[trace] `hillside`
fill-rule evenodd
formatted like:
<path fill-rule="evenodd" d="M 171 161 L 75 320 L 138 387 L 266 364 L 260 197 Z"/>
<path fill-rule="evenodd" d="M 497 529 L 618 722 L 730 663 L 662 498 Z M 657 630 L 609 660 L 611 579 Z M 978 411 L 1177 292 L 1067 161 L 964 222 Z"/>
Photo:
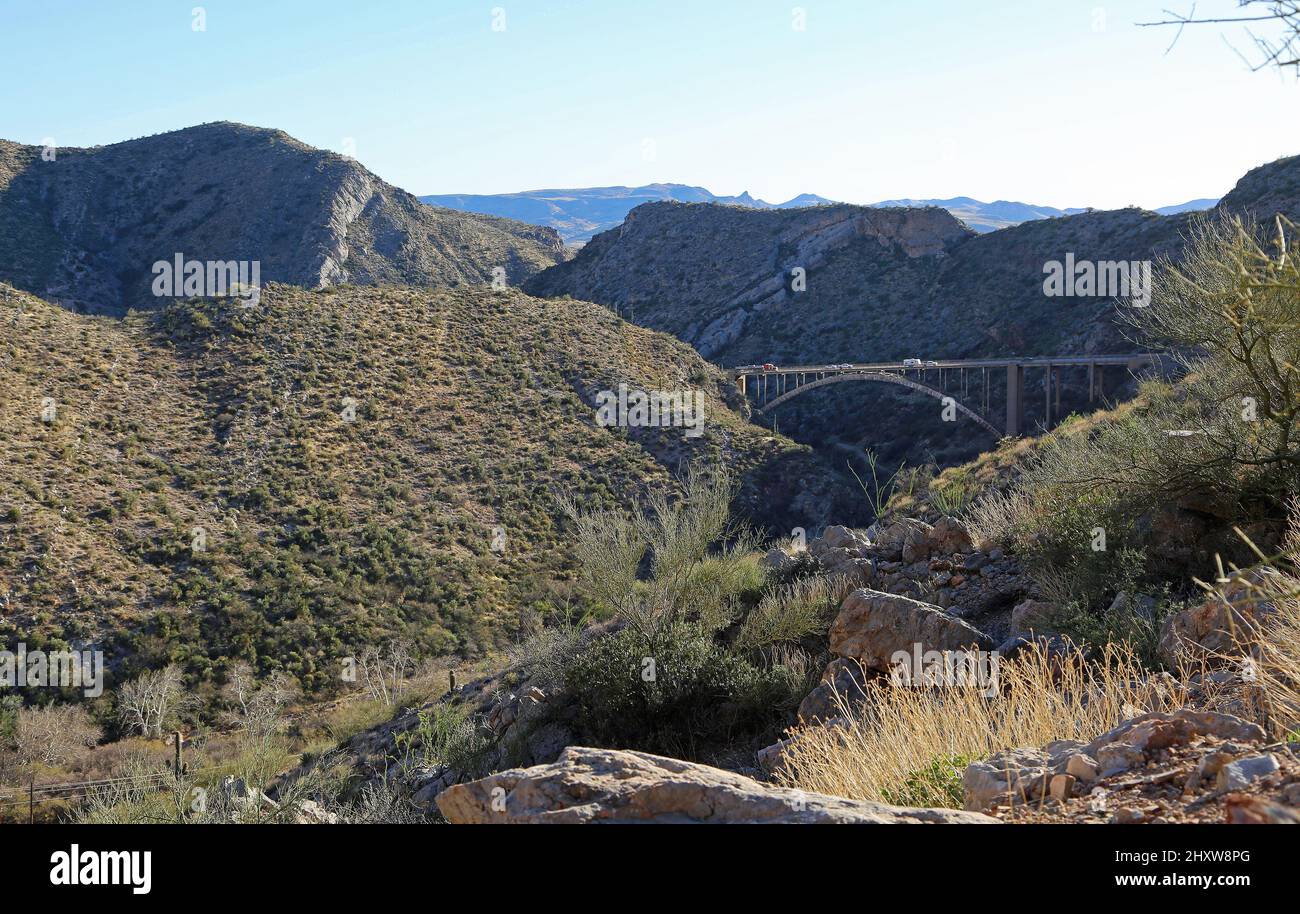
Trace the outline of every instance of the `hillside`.
<path fill-rule="evenodd" d="M 475 653 L 506 639 L 528 612 L 547 615 L 566 602 L 571 556 L 556 518 L 555 494 L 570 490 L 587 504 L 626 507 L 674 481 L 690 459 L 720 457 L 743 480 L 740 513 L 782 531 L 861 513 L 859 503 L 806 450 L 766 433 L 726 407 L 723 377 L 682 343 L 611 318 L 602 307 L 579 302 L 545 302 L 513 292 L 343 287 L 314 291 L 272 284 L 257 308 L 207 301 L 180 302 L 122 319 L 79 315 L 3 286 L 0 423 L 6 430 L 0 482 L 0 640 L 36 645 L 52 638 L 97 645 L 132 668 L 180 659 L 203 678 L 218 657 L 241 657 L 288 670 L 313 689 L 334 684 L 339 658 L 386 637 L 406 636 L 427 653 Z M 592 405 L 597 391 L 623 384 L 657 390 L 699 389 L 704 397 L 703 435 L 691 438 L 681 428 L 629 429 L 597 427 Z"/>
<path fill-rule="evenodd" d="M 129 307 L 152 308 L 162 304 L 151 292 L 152 264 L 180 255 L 199 261 L 259 261 L 261 282 L 285 282 L 310 288 L 343 282 L 451 286 L 489 283 L 497 266 L 505 269 L 508 282 L 516 283 L 563 258 L 563 246 L 554 231 L 507 220 L 429 207 L 378 178 L 353 159 L 309 147 L 282 132 L 222 122 L 89 149 L 58 148 L 49 162 L 40 147 L 0 142 L 0 280 L 84 312 L 121 314 Z"/>

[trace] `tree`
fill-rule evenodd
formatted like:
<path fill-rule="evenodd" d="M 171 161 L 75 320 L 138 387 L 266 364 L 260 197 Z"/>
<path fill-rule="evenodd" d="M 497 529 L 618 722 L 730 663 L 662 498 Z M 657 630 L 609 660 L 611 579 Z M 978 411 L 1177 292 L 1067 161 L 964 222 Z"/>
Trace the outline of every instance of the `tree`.
<path fill-rule="evenodd" d="M 61 705 L 41 708 L 26 708 L 18 710 L 14 738 L 18 758 L 22 764 L 38 763 L 46 765 L 57 765 L 66 761 L 82 750 L 95 745 L 103 735 L 84 708 L 74 705 Z"/>
<path fill-rule="evenodd" d="M 122 686 L 118 693 L 118 712 L 120 721 L 127 732 L 149 737 L 160 736 L 182 703 L 182 676 L 179 668 L 174 664 L 155 671 L 149 671 Z"/>
<path fill-rule="evenodd" d="M 237 661 L 229 668 L 223 694 L 230 707 L 231 722 L 251 739 L 264 744 L 268 742 L 278 729 L 284 709 L 299 692 L 291 676 L 281 671 L 274 672 L 260 683 L 256 678 L 252 666 L 244 661 Z"/>
<path fill-rule="evenodd" d="M 1271 66 L 1280 68 L 1293 67 L 1300 71 L 1300 0 L 1238 0 L 1238 7 L 1244 14 L 1236 16 L 1197 18 L 1195 3 L 1186 15 L 1165 11 L 1171 18 L 1162 21 L 1138 23 L 1142 27 L 1178 26 L 1178 30 L 1171 48 L 1187 25 L 1225 24 L 1246 24 L 1246 33 L 1260 58 L 1253 64 L 1238 52 L 1251 68 L 1256 71 Z M 1278 28 L 1280 33 L 1272 36 L 1257 34 L 1258 23 Z"/>

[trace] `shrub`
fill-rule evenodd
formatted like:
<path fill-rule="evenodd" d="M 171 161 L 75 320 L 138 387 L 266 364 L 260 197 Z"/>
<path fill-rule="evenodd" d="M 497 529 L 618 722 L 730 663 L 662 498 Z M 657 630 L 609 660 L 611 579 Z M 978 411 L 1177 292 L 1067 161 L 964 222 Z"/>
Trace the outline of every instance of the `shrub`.
<path fill-rule="evenodd" d="M 793 643 L 815 634 L 824 634 L 831 620 L 852 587 L 851 582 L 846 578 L 832 579 L 820 576 L 803 578 L 769 591 L 746 617 L 740 627 L 734 643 L 739 650 L 750 650 L 780 643 Z"/>
<path fill-rule="evenodd" d="M 716 644 L 708 633 L 689 623 L 681 623 L 660 631 L 655 639 L 630 626 L 595 640 L 574 657 L 566 672 L 565 689 L 580 709 L 578 718 L 588 737 L 602 744 L 691 757 L 701 745 L 726 739 L 735 730 L 759 724 L 771 710 L 763 705 L 766 687 L 780 689 L 782 674 L 759 670 Z"/>

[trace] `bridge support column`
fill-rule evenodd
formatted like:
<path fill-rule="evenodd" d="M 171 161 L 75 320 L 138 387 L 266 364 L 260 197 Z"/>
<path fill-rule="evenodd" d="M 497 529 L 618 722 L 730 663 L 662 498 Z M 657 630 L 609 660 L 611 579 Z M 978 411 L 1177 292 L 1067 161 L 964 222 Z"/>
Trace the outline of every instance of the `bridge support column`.
<path fill-rule="evenodd" d="M 1023 424 L 1024 406 L 1024 367 L 1019 364 L 1011 364 L 1007 366 L 1006 427 L 1006 436 L 1015 437 L 1019 435 Z"/>

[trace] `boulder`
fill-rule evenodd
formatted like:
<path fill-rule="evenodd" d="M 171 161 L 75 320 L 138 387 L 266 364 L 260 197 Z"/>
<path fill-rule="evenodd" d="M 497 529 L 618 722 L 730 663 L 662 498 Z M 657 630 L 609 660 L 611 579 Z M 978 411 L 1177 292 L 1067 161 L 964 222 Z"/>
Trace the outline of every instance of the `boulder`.
<path fill-rule="evenodd" d="M 1276 612 L 1277 596 L 1286 591 L 1290 582 L 1274 569 L 1262 566 L 1231 573 L 1219 591 L 1198 606 L 1177 613 L 1169 617 L 1162 628 L 1159 646 L 1160 658 L 1171 667 L 1192 664 L 1215 658 L 1242 657 L 1246 643 L 1253 637 L 1263 619 Z"/>
<path fill-rule="evenodd" d="M 820 684 L 807 695 L 799 706 L 798 715 L 803 723 L 815 723 L 842 717 L 846 711 L 851 713 L 859 709 L 865 703 L 866 695 L 863 687 L 866 677 L 861 665 L 853 660 L 840 658 L 831 662 L 823 673 Z"/>
<path fill-rule="evenodd" d="M 994 645 L 990 638 L 972 626 L 942 611 L 938 607 L 902 596 L 863 588 L 853 591 L 845 600 L 830 630 L 830 650 L 839 656 L 857 659 L 869 670 L 888 671 L 892 657 L 897 651 L 913 652 L 915 645 L 921 645 L 921 651 L 971 649 L 993 650 Z"/>
<path fill-rule="evenodd" d="M 1230 824 L 1300 824 L 1300 812 L 1259 796 L 1249 795 L 1232 795 L 1227 798 L 1225 805 L 1225 819 Z"/>
<path fill-rule="evenodd" d="M 857 549 L 871 545 L 870 539 L 844 526 L 833 525 L 825 528 L 820 539 L 828 546 L 835 548 Z"/>
<path fill-rule="evenodd" d="M 929 554 L 951 555 L 970 552 L 973 547 L 973 539 L 969 528 L 960 520 L 945 515 L 939 518 L 933 526 L 928 535 Z"/>
<path fill-rule="evenodd" d="M 1010 806 L 1026 803 L 1040 803 L 1048 797 L 1053 776 L 1062 773 L 1070 757 L 1078 753 L 1081 744 L 1076 741 L 1064 740 L 1054 742 L 1043 748 L 1020 748 L 998 752 L 983 760 L 970 763 L 963 773 L 966 809 L 983 812 L 998 806 Z"/>
<path fill-rule="evenodd" d="M 700 764 L 629 751 L 569 747 L 555 763 L 524 769 L 514 769 L 447 789 L 436 798 L 440 810 L 452 824 L 697 823 L 769 824 L 804 823 L 889 824 L 894 823 L 996 823 L 995 819 L 978 814 L 946 809 L 915 809 L 827 796 L 767 785 L 728 771 Z"/>
<path fill-rule="evenodd" d="M 1051 632 L 1053 619 L 1059 610 L 1052 604 L 1044 601 L 1029 599 L 1019 603 L 1012 608 L 1011 623 L 1011 631 L 1017 633 L 1038 633 Z"/>
<path fill-rule="evenodd" d="M 1154 712 L 1142 715 L 1125 722 L 1093 740 L 1083 752 L 1101 761 L 1097 753 L 1103 747 L 1120 741 L 1144 750 L 1163 748 L 1188 742 L 1195 736 L 1212 736 L 1220 739 L 1247 742 L 1259 742 L 1265 738 L 1264 730 L 1259 726 L 1231 715 L 1216 712 L 1182 709 L 1171 714 Z"/>
<path fill-rule="evenodd" d="M 795 558 L 780 547 L 774 547 L 766 553 L 760 563 L 765 567 L 775 572 L 780 573 L 795 562 Z"/>
<path fill-rule="evenodd" d="M 1279 765 L 1276 757 L 1271 752 L 1233 760 L 1223 765 L 1217 773 L 1217 789 L 1224 791 L 1241 790 L 1254 782 L 1279 770 Z"/>
<path fill-rule="evenodd" d="M 880 532 L 875 542 L 876 547 L 882 551 L 889 560 L 894 561 L 901 559 L 909 564 L 928 557 L 929 551 L 929 542 L 933 529 L 928 523 L 912 518 L 903 518 L 891 523 Z"/>

